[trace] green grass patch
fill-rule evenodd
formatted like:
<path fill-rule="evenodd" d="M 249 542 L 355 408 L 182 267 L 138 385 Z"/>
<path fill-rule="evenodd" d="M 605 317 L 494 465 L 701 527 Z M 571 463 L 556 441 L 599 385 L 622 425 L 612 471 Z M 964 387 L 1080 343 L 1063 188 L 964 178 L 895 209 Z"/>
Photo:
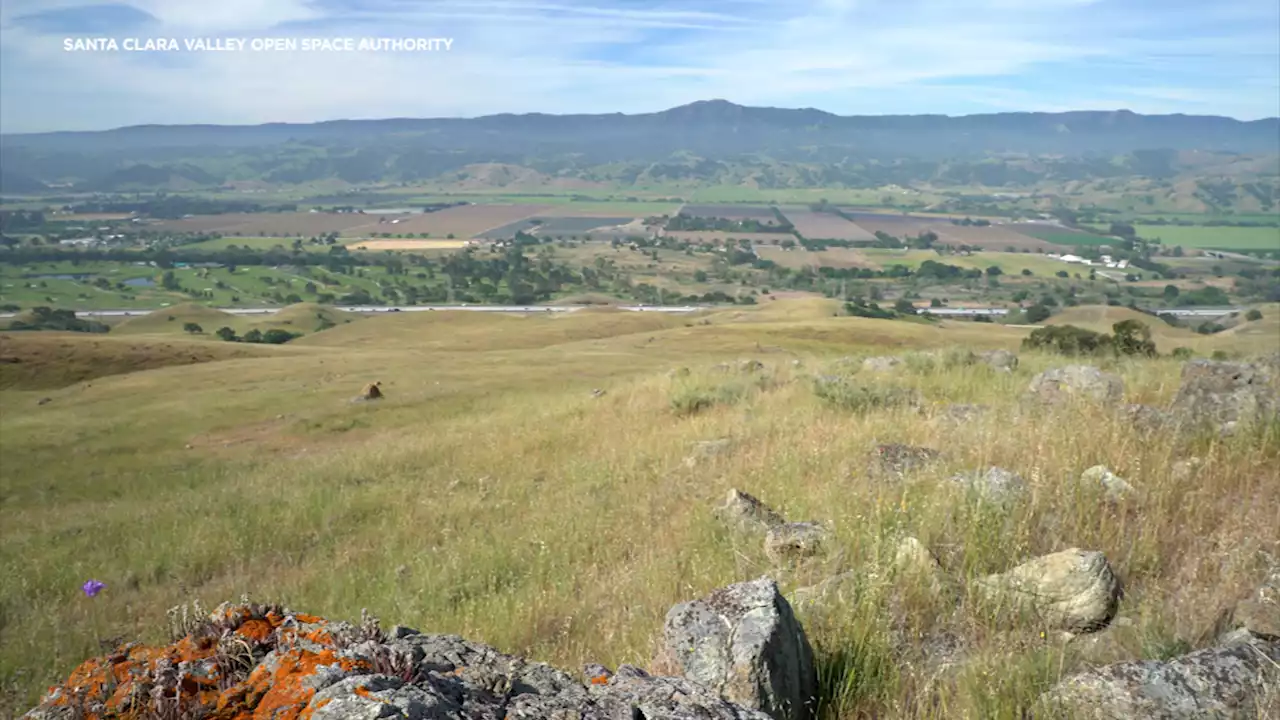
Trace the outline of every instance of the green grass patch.
<path fill-rule="evenodd" d="M 1159 239 L 1165 246 L 1179 246 L 1190 248 L 1233 250 L 1263 250 L 1280 251 L 1280 227 L 1232 227 L 1136 225 L 1135 229 L 1140 237 L 1150 239 Z"/>

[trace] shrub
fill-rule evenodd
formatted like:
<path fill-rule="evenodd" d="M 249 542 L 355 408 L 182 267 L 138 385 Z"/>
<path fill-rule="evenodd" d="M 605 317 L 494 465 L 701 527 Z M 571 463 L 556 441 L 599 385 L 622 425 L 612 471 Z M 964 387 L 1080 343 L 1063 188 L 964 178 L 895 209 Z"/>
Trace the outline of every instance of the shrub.
<path fill-rule="evenodd" d="M 1245 317 L 1246 321 L 1254 321 L 1261 320 L 1263 316 L 1260 310 L 1256 308 L 1249 310 Z"/>
<path fill-rule="evenodd" d="M 54 309 L 44 306 L 39 306 L 31 309 L 29 318 L 14 320 L 8 329 L 18 331 L 26 330 L 35 331 L 45 330 L 98 333 L 107 333 L 110 328 L 104 323 L 79 319 L 73 310 Z"/>
<path fill-rule="evenodd" d="M 183 326 L 184 332 L 191 334 L 203 334 L 203 329 L 199 324 L 192 322 L 186 322 Z"/>
<path fill-rule="evenodd" d="M 1032 332 L 1023 342 L 1021 347 L 1026 350 L 1046 350 L 1065 355 L 1093 355 L 1114 347 L 1110 336 L 1070 325 L 1042 327 Z"/>
<path fill-rule="evenodd" d="M 1113 325 L 1113 336 L 1112 340 L 1116 353 L 1120 355 L 1138 355 L 1148 357 L 1154 357 L 1158 355 L 1155 343 L 1151 339 L 1150 329 L 1144 324 L 1136 320 L 1130 319 Z"/>
<path fill-rule="evenodd" d="M 1035 324 L 1042 322 L 1050 317 L 1051 313 L 1048 308 L 1041 304 L 1029 306 L 1025 312 L 1027 322 Z"/>
<path fill-rule="evenodd" d="M 299 336 L 299 334 L 289 332 L 282 329 L 274 328 L 266 331 L 262 336 L 261 341 L 268 344 L 284 344 Z"/>
<path fill-rule="evenodd" d="M 840 409 L 857 413 L 863 413 L 882 408 L 890 408 L 913 404 L 916 399 L 915 393 L 908 389 L 890 386 L 870 386 L 859 384 L 841 375 L 815 378 L 814 387 L 815 395 L 828 404 Z"/>
<path fill-rule="evenodd" d="M 263 341 L 263 336 L 261 331 L 255 328 L 247 332 L 243 337 L 243 342 L 255 343 L 259 343 Z"/>
<path fill-rule="evenodd" d="M 235 341 L 238 339 L 234 330 L 225 326 L 218 329 L 214 334 L 223 341 Z"/>
<path fill-rule="evenodd" d="M 1174 359 L 1183 360 L 1187 360 L 1193 357 L 1194 353 L 1190 348 L 1184 347 L 1178 347 L 1172 351 L 1171 355 Z"/>

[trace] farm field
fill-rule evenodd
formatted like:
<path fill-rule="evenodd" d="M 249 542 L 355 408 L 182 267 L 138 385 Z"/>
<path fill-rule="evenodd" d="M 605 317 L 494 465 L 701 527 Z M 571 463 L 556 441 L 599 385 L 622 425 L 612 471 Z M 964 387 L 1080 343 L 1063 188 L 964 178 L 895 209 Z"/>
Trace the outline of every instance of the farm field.
<path fill-rule="evenodd" d="M 985 227 L 965 226 L 958 226 L 948 222 L 931 224 L 930 229 L 937 234 L 942 243 L 956 245 L 965 244 L 989 250 L 1003 250 L 1009 246 L 1018 250 L 1027 249 L 1038 251 L 1053 250 L 1061 250 L 1060 246 L 1039 238 L 1016 231 L 1013 226 L 994 225 Z"/>
<path fill-rule="evenodd" d="M 664 235 L 675 239 L 699 243 L 723 244 L 730 239 L 751 241 L 754 245 L 774 245 L 786 240 L 797 240 L 792 233 L 762 233 L 711 231 L 665 231 Z"/>
<path fill-rule="evenodd" d="M 862 249 L 831 248 L 820 251 L 809 251 L 798 246 L 789 250 L 779 247 L 763 245 L 755 246 L 756 253 L 763 259 L 769 260 L 781 266 L 793 269 L 808 267 L 822 267 L 845 268 L 859 267 L 878 268 L 877 264 L 866 256 Z"/>
<path fill-rule="evenodd" d="M 762 222 L 769 221 L 776 221 L 776 217 L 772 209 L 767 206 L 723 204 L 686 204 L 680 209 L 680 214 L 693 217 L 714 218 L 722 218 L 734 220 L 756 219 Z"/>
<path fill-rule="evenodd" d="M 1118 242 L 1116 239 L 1054 225 L 1030 223 L 1016 223 L 1008 226 L 1020 233 L 1053 244 L 1063 246 L 1095 246 L 1108 245 Z"/>
<path fill-rule="evenodd" d="M 257 250 L 266 250 L 278 247 L 291 249 L 293 238 L 285 237 L 258 237 L 236 236 L 232 235 L 185 245 L 186 248 L 206 250 L 219 250 L 234 246 L 239 247 L 246 247 Z M 313 244 L 304 242 L 302 246 L 303 250 L 314 252 L 327 252 L 329 246 Z"/>
<path fill-rule="evenodd" d="M 836 240 L 874 240 L 873 234 L 841 217 L 830 213 L 818 213 L 803 209 L 783 209 L 783 214 L 792 224 L 800 236 L 809 239 Z"/>
<path fill-rule="evenodd" d="M 1226 227 L 1151 225 L 1134 225 L 1139 237 L 1147 239 L 1160 239 L 1164 245 L 1191 248 L 1231 250 L 1265 250 L 1280 251 L 1280 227 Z"/>
<path fill-rule="evenodd" d="M 239 234 L 244 236 L 259 237 L 273 236 L 306 237 L 344 231 L 358 226 L 376 222 L 376 218 L 365 215 L 345 213 L 320 213 L 298 212 L 294 213 L 231 213 L 219 215 L 206 215 L 183 219 L 149 222 L 144 227 L 151 229 L 190 233 L 216 232 L 225 235 Z"/>
<path fill-rule="evenodd" d="M 573 201 L 553 206 L 541 213 L 541 217 L 549 218 L 564 217 L 602 217 L 611 218 L 625 216 L 641 218 L 677 214 L 682 206 L 677 203 L 609 201 Z"/>
<path fill-rule="evenodd" d="M 420 235 L 426 233 L 433 237 L 447 238 L 451 235 L 458 239 L 469 239 L 517 221 L 536 216 L 549 207 L 542 204 L 494 204 L 461 206 L 449 208 L 432 213 L 395 216 L 399 223 L 378 223 L 375 218 L 372 223 L 349 228 L 341 233 L 345 237 L 368 237 L 382 233 Z"/>
<path fill-rule="evenodd" d="M 536 234 L 543 237 L 567 236 L 581 236 L 586 234 L 611 236 L 631 234 L 643 234 L 643 228 L 637 225 L 630 225 L 638 218 L 632 217 L 581 217 L 563 216 L 549 217 L 540 215 L 491 229 L 479 236 L 488 239 L 497 239 L 510 238 L 518 231 L 529 232 L 536 229 Z M 620 229 L 624 225 L 632 226 Z"/>

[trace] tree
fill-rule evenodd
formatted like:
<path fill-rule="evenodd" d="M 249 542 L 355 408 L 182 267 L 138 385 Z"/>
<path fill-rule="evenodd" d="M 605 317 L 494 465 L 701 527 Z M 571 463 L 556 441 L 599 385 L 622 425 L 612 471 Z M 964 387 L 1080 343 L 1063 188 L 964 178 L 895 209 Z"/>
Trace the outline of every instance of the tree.
<path fill-rule="evenodd" d="M 1180 294 L 1180 291 L 1178 287 L 1170 284 L 1165 286 L 1163 290 L 1163 296 L 1165 300 L 1171 302 L 1177 299 Z"/>
<path fill-rule="evenodd" d="M 277 328 L 270 329 L 261 336 L 261 342 L 272 344 L 283 344 L 288 342 L 296 337 L 296 335 L 285 330 Z"/>
<path fill-rule="evenodd" d="M 1069 278 L 1069 272 L 1062 270 L 1064 271 L 1058 271 L 1054 274 L 1060 278 Z"/>
<path fill-rule="evenodd" d="M 1245 317 L 1247 321 L 1254 321 L 1261 320 L 1263 316 L 1260 310 L 1256 308 L 1249 310 Z"/>
<path fill-rule="evenodd" d="M 229 327 L 224 326 L 218 329 L 215 334 L 218 338 L 224 341 L 229 341 L 227 342 L 238 340 L 235 331 Z"/>
<path fill-rule="evenodd" d="M 1112 341 L 1118 354 L 1129 355 L 1140 355 L 1154 358 L 1157 354 L 1156 345 L 1151 339 L 1150 329 L 1144 324 L 1134 319 L 1130 319 L 1114 324 Z"/>
<path fill-rule="evenodd" d="M 1033 324 L 1042 322 L 1051 317 L 1051 311 L 1043 305 L 1037 304 L 1026 309 L 1026 318 L 1028 322 Z"/>
<path fill-rule="evenodd" d="M 161 285 L 163 289 L 168 290 L 175 291 L 180 289 L 180 285 L 176 278 L 176 277 L 172 270 L 167 270 L 162 274 L 161 281 Z"/>
<path fill-rule="evenodd" d="M 246 333 L 243 338 L 244 342 L 253 343 L 261 343 L 263 340 L 263 335 L 261 331 L 255 328 Z"/>
<path fill-rule="evenodd" d="M 986 269 L 985 273 L 989 277 L 996 277 L 1004 274 L 1001 268 L 997 266 L 991 266 Z"/>
<path fill-rule="evenodd" d="M 203 333 L 203 329 L 199 324 L 192 322 L 186 322 L 183 326 L 184 331 L 190 334 L 199 334 Z"/>
<path fill-rule="evenodd" d="M 1032 276 L 1033 274 L 1031 270 L 1026 268 L 1025 268 L 1021 270 L 1021 275 L 1026 276 Z"/>
<path fill-rule="evenodd" d="M 900 298 L 895 303 L 894 308 L 896 312 L 906 315 L 915 315 L 915 308 L 911 301 L 905 298 Z"/>

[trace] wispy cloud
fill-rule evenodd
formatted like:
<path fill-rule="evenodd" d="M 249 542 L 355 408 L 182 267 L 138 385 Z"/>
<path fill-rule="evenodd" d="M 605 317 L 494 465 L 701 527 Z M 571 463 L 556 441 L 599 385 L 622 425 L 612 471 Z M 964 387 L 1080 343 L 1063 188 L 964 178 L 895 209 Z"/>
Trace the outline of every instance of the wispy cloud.
<path fill-rule="evenodd" d="M 6 132 L 104 127 L 150 122 L 222 122 L 310 121 L 347 117 L 475 115 L 498 112 L 640 112 L 716 96 L 747 104 L 817 107 L 844 114 L 948 113 L 1092 108 L 1223 114 L 1249 118 L 1280 114 L 1280 7 L 1274 0 L 1169 0 L 1156 6 L 1153 0 L 736 0 L 278 0 L 136 0 L 91 4 L 91 0 L 5 0 L 0 15 L 0 129 Z M 339 36 L 452 37 L 451 51 L 431 53 L 66 53 L 61 39 L 81 34 L 185 38 L 194 36 L 329 37 Z"/>

